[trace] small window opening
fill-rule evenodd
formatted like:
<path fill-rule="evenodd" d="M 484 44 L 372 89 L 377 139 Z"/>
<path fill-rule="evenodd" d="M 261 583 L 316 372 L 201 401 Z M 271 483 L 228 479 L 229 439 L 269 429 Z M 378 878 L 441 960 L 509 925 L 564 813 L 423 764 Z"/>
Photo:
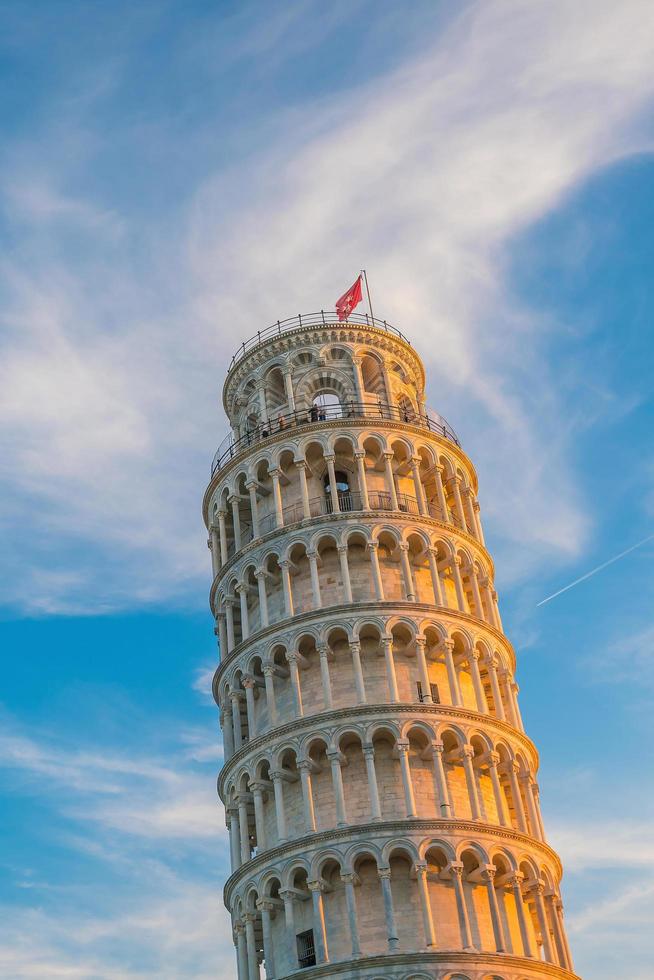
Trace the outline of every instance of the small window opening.
<path fill-rule="evenodd" d="M 314 937 L 313 929 L 309 929 L 297 935 L 296 939 L 297 943 L 297 951 L 299 967 L 304 968 L 316 965 Z"/>
<path fill-rule="evenodd" d="M 437 684 L 433 683 L 430 683 L 430 691 L 432 702 L 436 704 L 440 704 L 440 698 Z M 416 685 L 417 687 L 418 703 L 424 703 L 425 699 L 425 696 L 423 692 L 423 687 L 421 682 L 417 680 Z"/>

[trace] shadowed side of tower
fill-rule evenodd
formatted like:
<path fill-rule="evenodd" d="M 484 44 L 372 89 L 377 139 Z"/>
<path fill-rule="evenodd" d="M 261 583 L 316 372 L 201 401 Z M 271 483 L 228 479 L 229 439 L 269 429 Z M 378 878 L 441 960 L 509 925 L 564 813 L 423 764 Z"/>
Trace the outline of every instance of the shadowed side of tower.
<path fill-rule="evenodd" d="M 204 503 L 214 577 L 210 595 L 222 657 L 212 685 L 224 734 L 225 762 L 217 784 L 227 812 L 232 868 L 224 898 L 232 917 L 240 980 L 307 977 L 431 980 L 527 980 L 574 977 L 560 900 L 561 863 L 545 838 L 538 797 L 536 748 L 524 733 L 517 700 L 514 651 L 503 632 L 493 583 L 494 567 L 483 538 L 474 468 L 448 423 L 425 406 L 425 368 L 408 340 L 384 322 L 356 316 L 344 324 L 325 313 L 286 321 L 243 345 L 227 373 L 223 401 L 233 432 L 216 454 Z"/>

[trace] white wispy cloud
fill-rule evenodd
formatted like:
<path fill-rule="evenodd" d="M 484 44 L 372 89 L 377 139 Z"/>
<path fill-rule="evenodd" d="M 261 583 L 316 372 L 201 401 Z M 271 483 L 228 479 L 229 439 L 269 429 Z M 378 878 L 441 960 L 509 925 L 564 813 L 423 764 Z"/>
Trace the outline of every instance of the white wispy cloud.
<path fill-rule="evenodd" d="M 53 156 L 61 173 L 42 179 L 37 168 L 23 168 L 30 144 L 21 146 L 21 174 L 6 173 L 5 198 L 21 247 L 0 265 L 8 298 L 0 386 L 0 410 L 6 445 L 0 471 L 5 484 L 5 516 L 17 525 L 5 554 L 16 567 L 6 600 L 36 612 L 87 611 L 197 594 L 208 567 L 197 513 L 208 461 L 223 425 L 215 406 L 228 343 L 296 309 L 325 305 L 364 259 L 371 272 L 379 313 L 400 325 L 427 357 L 434 405 L 452 415 L 482 473 L 482 496 L 487 517 L 512 550 L 506 577 L 531 561 L 577 554 L 589 527 L 568 447 L 569 423 L 541 345 L 555 326 L 516 303 L 504 278 L 505 250 L 513 237 L 558 204 L 583 178 L 645 144 L 633 122 L 652 93 L 653 38 L 639 27 L 646 4 L 595 2 L 588 17 L 583 4 L 491 2 L 472 6 L 397 72 L 345 93 L 303 104 L 277 119 L 277 142 L 202 183 L 189 210 L 163 216 L 146 229 L 89 196 L 76 196 L 67 188 L 61 152 Z M 55 136 L 84 148 L 94 130 L 92 99 L 68 114 Z M 63 243 L 74 233 L 79 247 L 56 250 L 37 231 L 44 221 Z M 33 155 L 49 152 L 48 133 L 34 142 Z"/>

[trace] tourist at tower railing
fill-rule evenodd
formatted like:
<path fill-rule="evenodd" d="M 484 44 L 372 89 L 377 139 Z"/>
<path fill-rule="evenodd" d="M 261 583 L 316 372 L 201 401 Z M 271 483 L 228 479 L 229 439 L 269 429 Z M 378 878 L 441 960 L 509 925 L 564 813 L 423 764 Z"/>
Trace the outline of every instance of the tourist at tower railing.
<path fill-rule="evenodd" d="M 337 315 L 304 316 L 243 346 L 231 363 L 222 398 L 232 429 L 231 441 L 216 454 L 203 504 L 214 576 L 210 596 L 221 657 L 212 688 L 219 707 L 226 754 L 217 787 L 226 809 L 232 867 L 223 897 L 232 917 L 239 979 L 321 977 L 415 980 L 529 980 L 574 977 L 560 898 L 561 862 L 546 841 L 536 781 L 538 754 L 523 728 L 517 697 L 515 653 L 501 626 L 492 561 L 484 542 L 475 469 L 448 424 L 426 408 L 424 367 L 410 343 L 385 322 L 351 312 L 365 282 L 361 277 L 337 304 Z"/>

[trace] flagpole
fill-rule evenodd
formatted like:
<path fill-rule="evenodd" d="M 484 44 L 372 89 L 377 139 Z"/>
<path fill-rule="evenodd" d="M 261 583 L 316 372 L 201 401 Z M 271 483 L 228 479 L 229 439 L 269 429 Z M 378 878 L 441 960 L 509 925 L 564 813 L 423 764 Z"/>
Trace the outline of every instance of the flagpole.
<path fill-rule="evenodd" d="M 360 271 L 363 276 L 365 284 L 368 302 L 372 323 L 374 326 L 374 318 L 372 306 L 370 297 L 370 293 L 368 283 L 366 270 L 364 269 Z"/>

